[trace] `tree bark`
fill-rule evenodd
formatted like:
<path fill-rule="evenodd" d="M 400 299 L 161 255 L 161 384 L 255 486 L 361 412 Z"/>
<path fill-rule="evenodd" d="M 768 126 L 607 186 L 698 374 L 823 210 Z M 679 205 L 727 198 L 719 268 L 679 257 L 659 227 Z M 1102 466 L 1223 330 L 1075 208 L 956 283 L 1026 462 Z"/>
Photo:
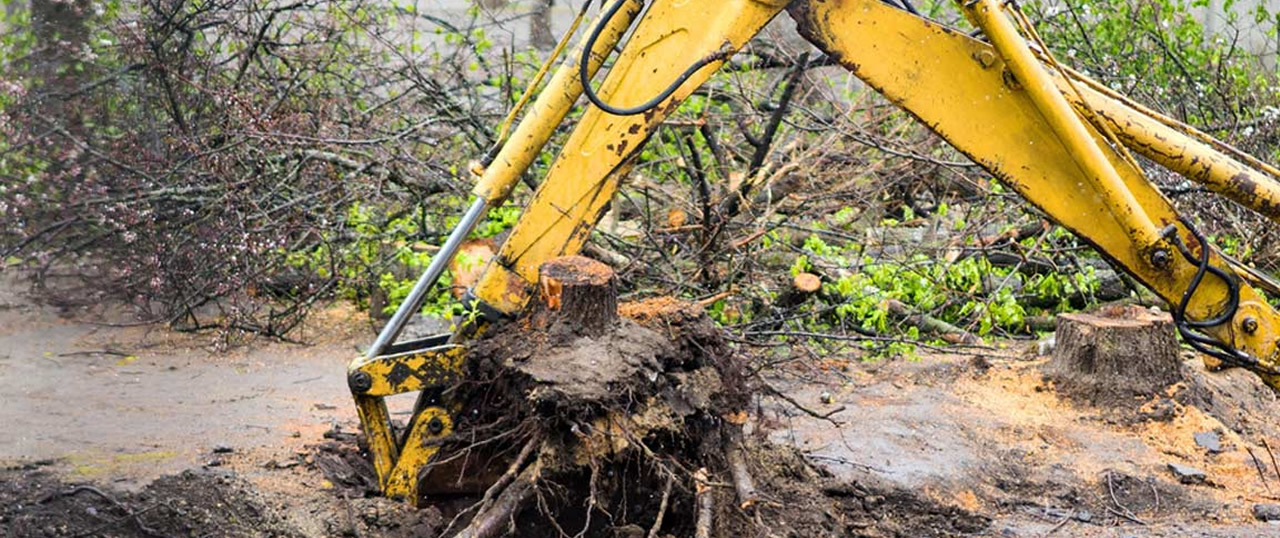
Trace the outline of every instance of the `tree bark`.
<path fill-rule="evenodd" d="M 779 307 L 788 308 L 802 304 L 821 290 L 821 277 L 812 273 L 802 272 L 793 277 L 790 286 L 785 289 L 778 295 L 777 304 Z"/>
<path fill-rule="evenodd" d="M 89 36 L 88 24 L 92 16 L 92 2 L 85 0 L 30 0 L 30 27 L 36 41 L 35 49 L 32 54 L 30 75 L 41 81 L 39 92 L 44 96 L 39 103 L 39 114 L 55 121 L 73 135 L 80 137 L 84 134 L 84 122 L 78 111 L 68 104 L 66 96 L 81 84 L 92 68 L 92 63 L 88 62 L 80 69 L 74 68 L 82 51 L 86 46 Z M 63 167 L 65 163 L 52 163 L 55 170 Z"/>
<path fill-rule="evenodd" d="M 582 336 L 597 337 L 608 331 L 618 321 L 616 278 L 614 271 L 602 262 L 580 256 L 567 256 L 554 259 L 543 264 L 540 269 L 540 294 L 543 306 L 553 314 L 554 323 L 565 325 Z"/>
<path fill-rule="evenodd" d="M 1165 388 L 1182 379 L 1179 347 L 1173 322 L 1167 313 L 1155 313 L 1141 307 L 1123 306 L 1091 314 L 1061 314 L 1057 320 L 1056 344 L 1050 361 L 1046 366 L 1046 374 L 1058 384 L 1059 390 L 1101 405 L 1141 402 L 1148 397 L 1162 393 Z"/>

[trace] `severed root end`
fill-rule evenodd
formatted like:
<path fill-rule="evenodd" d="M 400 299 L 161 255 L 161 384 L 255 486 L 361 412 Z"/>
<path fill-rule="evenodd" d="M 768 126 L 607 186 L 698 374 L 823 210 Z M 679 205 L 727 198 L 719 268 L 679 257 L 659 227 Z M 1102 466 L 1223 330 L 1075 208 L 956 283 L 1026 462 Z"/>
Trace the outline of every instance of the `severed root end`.
<path fill-rule="evenodd" d="M 497 495 L 495 502 L 478 513 L 468 526 L 455 536 L 455 538 L 492 538 L 502 535 L 514 521 L 517 514 L 532 497 L 535 490 L 541 467 L 536 462 L 527 467 Z"/>
<path fill-rule="evenodd" d="M 699 468 L 693 476 L 697 509 L 697 516 L 694 534 L 696 538 L 710 538 L 712 530 L 713 517 L 715 504 L 710 478 L 705 468 Z"/>
<path fill-rule="evenodd" d="M 740 509 L 747 510 L 753 508 L 758 501 L 758 494 L 755 487 L 754 482 L 743 455 L 741 430 L 737 428 L 726 428 L 725 453 L 729 470 L 732 478 Z"/>

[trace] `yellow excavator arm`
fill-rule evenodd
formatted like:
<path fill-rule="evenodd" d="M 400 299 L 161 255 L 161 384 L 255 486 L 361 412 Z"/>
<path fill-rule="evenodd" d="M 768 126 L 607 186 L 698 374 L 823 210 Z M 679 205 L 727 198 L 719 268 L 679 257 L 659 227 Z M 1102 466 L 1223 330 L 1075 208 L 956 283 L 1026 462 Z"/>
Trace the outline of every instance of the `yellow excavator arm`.
<path fill-rule="evenodd" d="M 348 378 L 384 493 L 417 502 L 418 474 L 451 431 L 456 410 L 442 389 L 459 380 L 466 356 L 465 332 L 398 344 L 395 338 L 464 239 L 491 208 L 503 202 L 584 93 L 589 104 L 502 247 L 469 293 L 470 310 L 488 318 L 516 315 L 528 304 L 542 262 L 580 251 L 649 137 L 684 100 L 779 13 L 787 10 L 803 37 L 940 136 L 1168 302 L 1184 342 L 1218 361 L 1254 370 L 1271 386 L 1280 388 L 1280 316 L 1253 286 L 1270 286 L 1267 279 L 1223 257 L 1146 177 L 1131 152 L 1137 153 L 1270 218 L 1280 218 L 1280 171 L 1131 101 L 1054 61 L 1016 5 L 998 0 L 962 0 L 961 11 L 980 31 L 980 40 L 878 0 L 611 0 L 493 156 L 473 170 L 480 176 L 470 208 L 421 279 L 365 355 L 349 364 Z M 384 397 L 420 391 L 419 403 L 402 440 L 393 437 Z M 593 80 L 609 54 L 622 44 L 620 53 L 597 88 Z"/>

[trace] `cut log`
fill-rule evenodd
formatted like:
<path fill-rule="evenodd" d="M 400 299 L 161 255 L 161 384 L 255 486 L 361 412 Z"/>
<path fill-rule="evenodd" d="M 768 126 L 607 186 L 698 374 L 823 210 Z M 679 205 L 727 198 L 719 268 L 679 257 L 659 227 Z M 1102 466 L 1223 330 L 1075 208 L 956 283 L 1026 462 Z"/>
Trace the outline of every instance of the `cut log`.
<path fill-rule="evenodd" d="M 796 290 L 802 293 L 809 294 L 817 292 L 821 287 L 821 280 L 816 274 L 802 272 L 797 274 L 793 280 L 793 285 Z"/>
<path fill-rule="evenodd" d="M 667 215 L 667 223 L 669 228 L 679 228 L 685 225 L 688 221 L 688 215 L 683 211 L 679 209 L 671 209 Z"/>
<path fill-rule="evenodd" d="M 1057 317 L 1056 344 L 1045 370 L 1047 377 L 1055 381 L 1060 391 L 1098 405 L 1141 402 L 1146 397 L 1162 393 L 1164 389 L 1182 379 L 1178 340 L 1171 317 L 1165 313 L 1156 313 L 1144 308 L 1128 306 L 1113 308 L 1091 314 L 1062 314 Z"/>
<path fill-rule="evenodd" d="M 449 265 L 449 270 L 452 276 L 451 291 L 455 298 L 461 298 L 471 286 L 477 283 L 485 267 L 492 258 L 496 256 L 498 249 L 497 243 L 492 238 L 469 240 L 463 243 Z"/>
<path fill-rule="evenodd" d="M 614 271 L 601 262 L 580 256 L 567 256 L 554 259 L 543 264 L 540 269 L 540 294 L 543 306 L 550 312 L 554 313 L 554 323 L 568 326 L 576 333 L 584 336 L 597 337 L 608 331 L 618 320 L 616 278 Z"/>

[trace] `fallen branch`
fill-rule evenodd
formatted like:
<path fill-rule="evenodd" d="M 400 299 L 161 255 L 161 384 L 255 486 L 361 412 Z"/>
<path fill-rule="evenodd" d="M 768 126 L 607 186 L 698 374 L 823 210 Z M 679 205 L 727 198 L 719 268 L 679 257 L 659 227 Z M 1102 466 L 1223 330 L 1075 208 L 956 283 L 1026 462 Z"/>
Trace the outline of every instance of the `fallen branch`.
<path fill-rule="evenodd" d="M 696 301 L 698 305 L 704 308 L 708 308 L 715 303 L 721 300 L 732 296 L 736 290 L 732 289 L 720 292 L 708 297 Z"/>
<path fill-rule="evenodd" d="M 792 100 L 800 78 L 804 72 L 804 67 L 807 62 L 808 52 L 800 54 L 793 66 L 791 72 L 786 75 L 787 83 L 784 88 L 778 104 L 771 115 L 758 144 L 755 144 L 755 150 L 749 163 L 746 176 L 750 177 L 754 175 L 762 168 L 771 148 L 773 141 Z"/>
<path fill-rule="evenodd" d="M 891 314 L 904 319 L 908 323 L 917 327 L 924 331 L 939 335 L 939 337 L 951 343 L 968 344 L 982 344 L 983 342 L 981 338 L 961 328 L 942 320 L 916 310 L 902 302 L 894 299 L 885 300 L 886 307 Z"/>
<path fill-rule="evenodd" d="M 1270 458 L 1273 468 L 1276 472 L 1278 478 L 1280 478 L 1280 465 L 1277 465 L 1277 461 L 1275 456 L 1271 448 L 1267 442 L 1265 438 L 1261 439 L 1261 443 L 1267 452 Z"/>
<path fill-rule="evenodd" d="M 721 204 L 719 211 L 721 222 L 717 227 L 717 235 L 723 227 L 723 222 L 734 217 L 739 213 L 742 204 L 755 186 L 758 179 L 767 168 L 766 161 L 772 147 L 774 139 L 785 115 L 789 108 L 800 79 L 804 72 L 803 66 L 807 63 L 808 53 L 802 53 L 786 77 L 787 82 L 777 106 L 773 111 L 759 140 L 751 137 L 744 127 L 743 133 L 754 149 L 743 180 L 735 192 L 731 192 Z"/>
<path fill-rule="evenodd" d="M 1128 507 L 1120 503 L 1115 494 L 1113 479 L 1113 473 L 1109 470 L 1106 474 L 1108 490 L 1110 495 L 1111 500 L 1115 508 L 1107 507 L 1108 512 L 1140 525 L 1146 525 L 1146 522 L 1137 517 Z"/>
<path fill-rule="evenodd" d="M 608 265 L 617 270 L 621 270 L 633 262 L 630 258 L 622 254 L 592 242 L 588 242 L 584 247 L 584 254 Z"/>
<path fill-rule="evenodd" d="M 819 413 L 808 408 L 799 403 L 798 401 L 773 387 L 765 383 L 764 387 L 774 395 L 786 401 L 799 410 L 815 418 L 828 421 L 835 426 L 840 427 L 843 423 L 829 417 L 835 414 L 844 411 L 847 407 L 841 406 L 825 414 Z"/>
<path fill-rule="evenodd" d="M 94 494 L 107 502 L 113 507 L 122 512 L 123 516 L 107 523 L 87 533 L 83 533 L 77 536 L 87 536 L 98 533 L 106 528 L 128 521 L 132 522 L 137 529 L 145 535 L 158 538 L 164 535 L 146 525 L 141 518 L 141 513 L 151 508 L 140 511 L 134 511 L 101 490 L 91 486 L 79 485 L 62 492 L 53 493 L 39 500 L 37 504 L 45 504 L 58 497 L 71 497 L 82 492 L 86 492 Z"/>
<path fill-rule="evenodd" d="M 1246 450 L 1253 462 L 1261 482 L 1263 483 L 1265 489 L 1270 493 L 1270 487 L 1268 483 L 1261 463 L 1250 447 L 1246 446 Z"/>
<path fill-rule="evenodd" d="M 124 357 L 132 356 L 131 353 L 117 351 L 106 349 L 100 349 L 98 350 L 90 350 L 69 352 L 57 354 L 60 357 L 84 356 L 95 355 L 110 355 Z"/>

